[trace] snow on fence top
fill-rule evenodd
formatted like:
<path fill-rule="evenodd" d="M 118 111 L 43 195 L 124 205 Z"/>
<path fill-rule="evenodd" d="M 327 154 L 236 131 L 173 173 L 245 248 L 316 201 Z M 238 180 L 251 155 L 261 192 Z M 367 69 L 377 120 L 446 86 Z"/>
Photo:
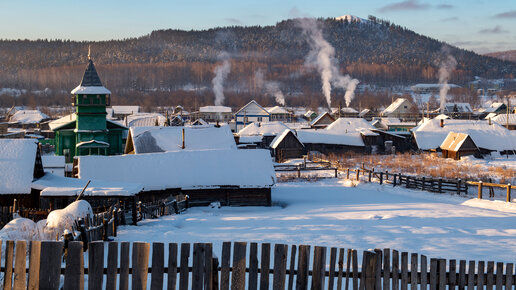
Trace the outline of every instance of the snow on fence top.
<path fill-rule="evenodd" d="M 516 132 L 508 130 L 494 122 L 490 126 L 488 121 L 482 120 L 477 121 L 469 120 L 459 120 L 451 119 L 443 120 L 443 128 L 440 125 L 441 120 L 433 119 L 425 122 L 414 129 L 413 132 L 418 147 L 422 150 L 429 150 L 439 148 L 447 136 L 449 132 L 463 133 L 468 134 L 479 148 L 496 151 L 516 150 Z"/>
<path fill-rule="evenodd" d="M 184 127 L 180 126 L 162 127 L 131 127 L 129 131 L 127 153 L 132 151 L 130 147 L 133 145 L 134 153 L 138 154 L 143 153 L 150 153 L 182 150 L 182 130 L 185 129 L 185 149 L 190 150 L 219 149 L 236 149 L 236 144 L 232 133 L 228 125 L 218 127 L 210 126 L 194 126 Z"/>
<path fill-rule="evenodd" d="M 258 136 L 256 135 L 267 136 L 276 135 L 280 134 L 289 128 L 284 123 L 277 121 L 273 122 L 263 122 L 259 123 L 255 122 L 248 125 L 239 131 L 239 136 Z"/>
<path fill-rule="evenodd" d="M 80 179 L 101 179 L 120 182 L 138 183 L 143 185 L 144 191 L 174 188 L 189 189 L 218 188 L 222 186 L 236 186 L 244 188 L 271 188 L 275 183 L 275 173 L 269 151 L 267 150 L 255 149 L 251 150 L 202 150 L 192 151 L 186 150 L 173 152 L 112 156 L 82 156 L 78 158 L 78 169 Z"/>
<path fill-rule="evenodd" d="M 31 191 L 31 184 L 33 180 L 37 149 L 37 141 L 30 139 L 0 139 L 0 194 L 29 194 Z"/>
<path fill-rule="evenodd" d="M 354 133 L 358 132 L 366 136 L 376 136 L 380 135 L 370 130 L 375 130 L 376 128 L 369 123 L 369 122 L 362 118 L 339 118 L 328 126 L 326 130 L 336 134 L 341 134 Z"/>
<path fill-rule="evenodd" d="M 340 134 L 336 133 L 326 130 L 298 130 L 297 135 L 298 139 L 304 144 L 330 144 L 339 145 L 356 146 L 361 147 L 365 146 L 362 138 L 360 133 L 356 132 L 345 134 Z"/>
<path fill-rule="evenodd" d="M 41 196 L 77 196 L 82 190 L 87 183 L 88 179 L 69 178 L 55 175 L 47 172 L 43 177 L 37 180 L 32 183 L 32 188 L 39 190 L 41 190 Z M 144 189 L 141 185 L 133 183 L 110 181 L 106 181 L 93 178 L 83 194 L 85 196 L 130 196 L 135 195 Z"/>

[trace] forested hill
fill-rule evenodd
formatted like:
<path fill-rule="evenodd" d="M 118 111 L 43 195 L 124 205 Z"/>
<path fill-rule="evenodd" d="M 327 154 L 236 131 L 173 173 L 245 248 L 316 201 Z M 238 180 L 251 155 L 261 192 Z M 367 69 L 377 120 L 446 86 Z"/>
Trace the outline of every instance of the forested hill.
<path fill-rule="evenodd" d="M 285 92 L 320 92 L 320 83 L 316 73 L 303 69 L 303 62 L 309 50 L 307 42 L 296 20 L 285 20 L 273 26 L 227 27 L 198 31 L 166 30 L 153 31 L 148 35 L 137 38 L 97 42 L 83 42 L 56 40 L 0 40 L 0 87 L 33 90 L 48 88 L 68 91 L 78 83 L 85 65 L 88 46 L 91 45 L 92 55 L 102 77 L 114 93 L 132 91 L 176 91 L 186 87 L 202 88 L 211 86 L 214 67 L 221 52 L 227 52 L 231 58 L 232 66 L 227 89 L 246 94 L 256 94 L 255 87 L 251 80 L 257 69 L 262 69 L 267 79 L 281 82 Z M 437 61 L 444 43 L 383 20 L 370 16 L 369 20 L 358 22 L 350 22 L 331 19 L 319 19 L 325 39 L 335 47 L 336 55 L 343 73 L 347 73 L 365 83 L 385 85 L 401 84 L 406 85 L 422 82 L 436 82 Z M 460 84 L 473 80 L 473 75 L 491 78 L 514 77 L 516 73 L 516 64 L 452 47 L 449 52 L 458 60 L 457 70 L 452 74 L 452 82 Z"/>

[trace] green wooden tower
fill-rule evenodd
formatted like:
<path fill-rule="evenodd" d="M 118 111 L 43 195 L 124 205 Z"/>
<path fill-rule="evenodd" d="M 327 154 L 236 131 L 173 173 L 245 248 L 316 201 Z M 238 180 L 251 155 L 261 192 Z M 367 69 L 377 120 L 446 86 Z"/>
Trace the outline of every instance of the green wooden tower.
<path fill-rule="evenodd" d="M 51 124 L 51 128 L 55 131 L 55 137 L 56 155 L 66 155 L 67 162 L 71 162 L 74 156 L 89 155 L 114 155 L 123 153 L 122 137 L 127 128 L 115 122 L 106 119 L 106 106 L 109 106 L 111 92 L 103 86 L 101 82 L 92 60 L 88 56 L 88 65 L 81 82 L 71 93 L 73 96 L 73 105 L 75 108 L 75 113 L 55 121 Z"/>

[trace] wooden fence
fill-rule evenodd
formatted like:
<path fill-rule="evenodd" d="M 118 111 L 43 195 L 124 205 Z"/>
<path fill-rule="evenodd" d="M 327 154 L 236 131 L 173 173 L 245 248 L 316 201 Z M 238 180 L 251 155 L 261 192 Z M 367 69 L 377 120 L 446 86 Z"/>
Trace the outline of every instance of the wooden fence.
<path fill-rule="evenodd" d="M 357 250 L 303 245 L 263 244 L 240 242 L 223 242 L 222 247 L 220 265 L 211 243 L 193 243 L 171 244 L 135 242 L 131 244 L 127 242 L 92 242 L 89 247 L 88 268 L 84 267 L 83 242 L 68 242 L 65 252 L 65 243 L 48 241 L 40 242 L 6 241 L 5 248 L 3 289 L 58 289 L 62 280 L 63 289 L 83 289 L 87 281 L 88 289 L 128 289 L 131 283 L 133 289 L 251 289 L 309 289 L 368 290 L 391 289 L 443 289 L 494 289 L 513 289 L 516 280 L 513 263 L 436 259 L 417 254 L 387 249 L 362 252 L 360 258 Z M 66 262 L 63 269 L 61 261 Z M 28 253 L 28 269 L 26 258 Z"/>
<path fill-rule="evenodd" d="M 310 171 L 330 171 L 334 172 L 334 177 L 337 178 L 338 171 L 337 167 L 332 167 L 330 162 L 322 161 L 310 161 L 305 158 L 304 162 L 300 164 L 278 164 L 274 166 L 275 172 L 297 172 L 297 177 L 300 178 L 301 176 L 301 172 Z"/>

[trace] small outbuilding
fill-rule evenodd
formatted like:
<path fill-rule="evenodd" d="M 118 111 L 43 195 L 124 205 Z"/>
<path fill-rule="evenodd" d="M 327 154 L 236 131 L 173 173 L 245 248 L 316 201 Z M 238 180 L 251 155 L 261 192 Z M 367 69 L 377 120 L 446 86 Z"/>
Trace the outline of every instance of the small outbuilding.
<path fill-rule="evenodd" d="M 332 124 L 335 120 L 335 118 L 331 116 L 331 114 L 327 112 L 321 114 L 310 123 L 310 126 L 315 129 L 323 129 L 327 127 L 328 125 Z"/>
<path fill-rule="evenodd" d="M 446 138 L 440 146 L 440 148 L 442 151 L 442 156 L 445 158 L 451 158 L 459 161 L 462 156 L 472 155 L 480 156 L 480 152 L 477 146 L 469 135 L 464 133 L 460 133 L 450 132 Z"/>
<path fill-rule="evenodd" d="M 297 137 L 292 130 L 286 129 L 283 133 L 279 135 L 271 142 L 270 147 L 271 150 L 276 162 L 281 162 L 287 159 L 297 158 L 301 158 L 306 151 L 304 145 Z"/>

